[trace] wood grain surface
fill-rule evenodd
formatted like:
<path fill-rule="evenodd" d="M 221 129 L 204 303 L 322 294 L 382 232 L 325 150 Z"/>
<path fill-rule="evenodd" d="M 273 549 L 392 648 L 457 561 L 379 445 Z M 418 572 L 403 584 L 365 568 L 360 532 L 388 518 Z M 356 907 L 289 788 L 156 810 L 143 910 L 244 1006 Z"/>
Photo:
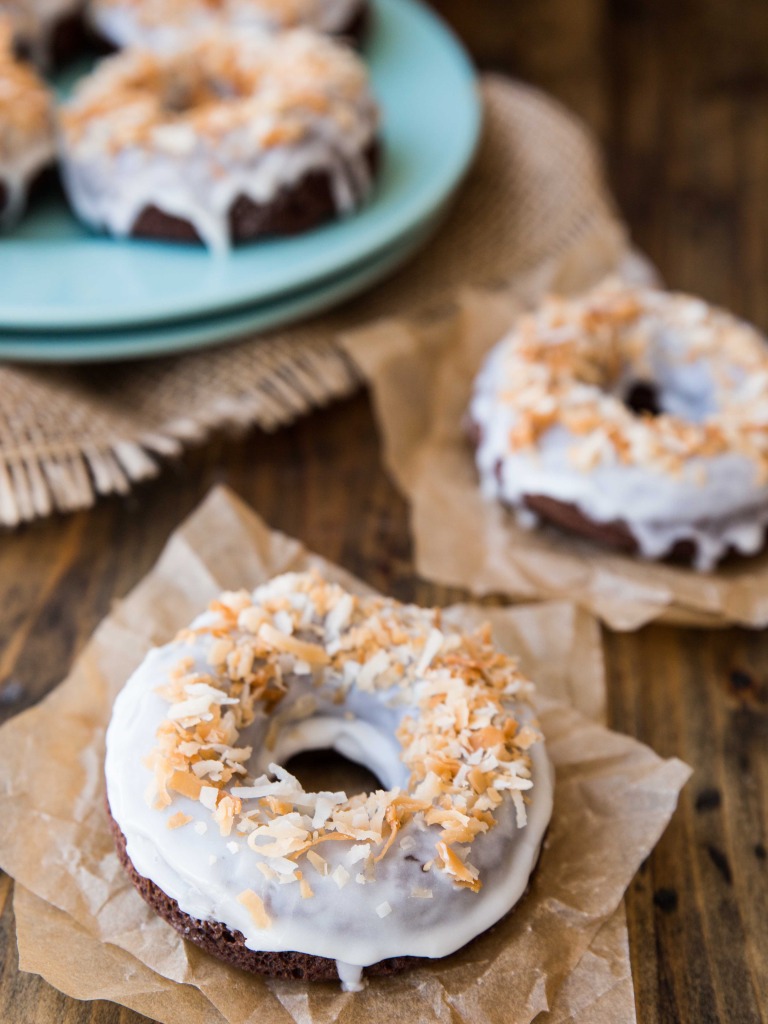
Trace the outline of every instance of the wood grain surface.
<path fill-rule="evenodd" d="M 516 74 L 551 91 L 592 125 L 604 144 L 611 185 L 638 244 L 653 258 L 668 282 L 724 304 L 768 328 L 768 6 L 763 0 L 576 0 L 434 0 L 470 45 L 480 63 Z M 652 745 L 662 755 L 678 755 L 696 768 L 676 816 L 628 892 L 627 904 L 639 1021 L 743 1024 L 768 1020 L 768 647 L 764 633 L 733 631 L 704 632 L 653 626 L 632 635 L 607 635 L 611 725 Z M 368 400 L 360 394 L 271 437 L 255 433 L 239 440 L 218 438 L 168 468 L 163 477 L 122 500 L 106 500 L 90 512 L 54 519 L 0 538 L 0 719 L 4 720 L 38 700 L 58 682 L 113 599 L 125 593 L 151 565 L 170 531 L 216 482 L 228 482 L 272 524 L 397 598 L 437 604 L 465 596 L 421 582 L 414 574 L 404 504 L 383 473 Z M 16 1024 L 133 1024 L 145 1018 L 108 1003 L 83 1004 L 66 998 L 38 978 L 18 973 L 9 879 L 0 876 L 0 1021 Z"/>

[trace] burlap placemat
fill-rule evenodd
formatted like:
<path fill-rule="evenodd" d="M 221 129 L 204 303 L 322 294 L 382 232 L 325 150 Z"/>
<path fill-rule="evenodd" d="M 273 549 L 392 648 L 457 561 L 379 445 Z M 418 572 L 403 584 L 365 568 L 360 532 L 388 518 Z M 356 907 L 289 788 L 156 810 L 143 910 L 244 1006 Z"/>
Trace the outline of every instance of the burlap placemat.
<path fill-rule="evenodd" d="M 420 315 L 448 300 L 464 285 L 516 289 L 516 281 L 556 278 L 558 267 L 583 260 L 596 268 L 611 269 L 626 252 L 626 237 L 604 185 L 595 145 L 580 123 L 558 104 L 531 88 L 494 76 L 484 76 L 481 86 L 485 107 L 485 127 L 479 154 L 452 212 L 436 239 L 416 258 L 383 285 L 339 310 L 297 327 L 207 351 L 153 361 L 75 368 L 0 366 L 0 524 L 11 526 L 58 510 L 65 511 L 92 505 L 97 495 L 127 491 L 133 482 L 157 474 L 161 460 L 216 429 L 257 425 L 268 431 L 358 387 L 361 378 L 336 341 L 345 332 L 385 317 Z"/>

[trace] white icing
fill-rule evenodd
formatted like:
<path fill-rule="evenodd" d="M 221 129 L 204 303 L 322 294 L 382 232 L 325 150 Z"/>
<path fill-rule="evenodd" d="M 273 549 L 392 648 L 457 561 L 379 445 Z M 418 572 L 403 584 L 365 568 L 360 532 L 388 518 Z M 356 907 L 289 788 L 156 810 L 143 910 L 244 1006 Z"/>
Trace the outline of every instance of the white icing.
<path fill-rule="evenodd" d="M 307 0 L 279 3 L 254 0 L 231 0 L 219 7 L 203 2 L 185 2 L 181 9 L 178 4 L 168 0 L 95 0 L 89 11 L 89 17 L 100 34 L 119 47 L 140 46 L 167 53 L 177 46 L 184 32 L 205 32 L 220 28 L 222 24 L 239 29 L 256 29 L 273 32 L 281 29 L 286 23 L 308 27 L 324 33 L 336 33 L 346 28 L 362 6 L 361 0 Z"/>
<path fill-rule="evenodd" d="M 24 149 L 13 155 L 4 156 L 0 153 L 0 182 L 5 188 L 7 192 L 4 208 L 0 211 L 0 228 L 6 228 L 16 222 L 25 209 L 29 187 L 40 172 L 53 161 L 55 149 L 52 137 L 31 141 Z"/>
<path fill-rule="evenodd" d="M 344 961 L 338 960 L 336 962 L 337 973 L 342 984 L 342 990 L 349 992 L 356 992 L 361 991 L 365 988 L 365 984 L 363 980 L 363 967 L 358 965 L 345 963 Z"/>
<path fill-rule="evenodd" d="M 516 510 L 520 524 L 529 528 L 538 522 L 524 506 L 524 495 L 541 495 L 575 505 L 582 514 L 596 523 L 625 522 L 636 541 L 641 555 L 652 560 L 666 556 L 678 540 L 693 540 L 697 548 L 695 568 L 710 571 L 730 548 L 748 556 L 761 549 L 768 520 L 768 485 L 750 454 L 736 450 L 707 457 L 686 458 L 678 472 L 670 472 L 651 460 L 646 464 L 621 460 L 601 432 L 597 431 L 586 442 L 557 422 L 538 437 L 534 447 L 512 450 L 509 439 L 519 417 L 509 396 L 514 367 L 507 359 L 519 340 L 514 329 L 491 350 L 476 380 L 468 418 L 481 429 L 476 458 L 483 494 L 489 499 L 497 499 Z M 657 321 L 649 323 L 649 344 L 640 367 L 629 365 L 615 383 L 613 394 L 621 395 L 632 377 L 655 381 L 662 411 L 689 423 L 703 423 L 717 410 L 722 380 L 718 381 L 707 360 L 690 354 L 685 331 L 664 323 L 663 299 L 657 300 L 661 310 Z M 750 391 L 765 385 L 735 364 L 728 369 L 735 407 L 742 392 L 746 404 Z M 594 464 L 584 467 L 574 457 L 575 443 L 593 445 Z M 727 315 L 706 311 L 721 330 Z M 691 314 L 693 328 L 705 329 L 703 317 Z M 727 347 L 720 362 L 728 362 Z M 755 335 L 758 350 L 763 342 Z"/>
<path fill-rule="evenodd" d="M 365 843 L 327 842 L 316 848 L 322 855 L 313 868 L 301 863 L 315 896 L 302 900 L 296 884 L 281 884 L 256 870 L 256 855 L 245 847 L 235 856 L 227 849 L 234 836 L 221 836 L 217 827 L 168 829 L 165 821 L 180 810 L 199 821 L 203 812 L 200 803 L 178 795 L 169 809 L 150 808 L 144 795 L 152 774 L 141 765 L 154 746 L 156 730 L 168 716 L 168 703 L 157 691 L 182 656 L 193 658 L 192 671 L 209 672 L 208 655 L 214 640 L 206 633 L 153 650 L 118 695 L 108 732 L 105 770 L 110 808 L 127 841 L 127 853 L 138 872 L 155 883 L 192 917 L 220 922 L 243 933 L 248 949 L 279 951 L 294 950 L 335 960 L 345 989 L 358 991 L 363 967 L 393 956 L 445 957 L 499 920 L 521 898 L 537 859 L 552 808 L 553 772 L 541 741 L 531 747 L 533 787 L 525 828 L 517 825 L 514 795 L 505 790 L 496 814 L 497 826 L 473 839 L 470 854 L 484 884 L 478 893 L 457 886 L 446 872 L 422 867 L 434 859 L 439 831 L 414 816 L 403 827 L 399 838 L 369 876 L 361 858 Z M 300 750 L 330 746 L 374 770 L 387 787 L 408 786 L 407 771 L 397 755 L 396 726 L 412 709 L 390 689 L 362 690 L 350 683 L 344 705 L 339 705 L 328 669 L 316 686 L 308 673 L 287 675 L 288 691 L 278 709 L 281 726 L 274 749 L 266 753 L 263 740 L 271 720 L 261 714 L 240 736 L 239 744 L 254 746 L 249 772 L 256 775 L 270 759 L 284 760 Z M 248 888 L 258 894 L 268 908 L 272 926 L 259 929 L 237 896 Z M 273 581 L 278 590 L 290 576 Z M 210 616 L 202 616 L 197 625 L 210 621 Z"/>
<path fill-rule="evenodd" d="M 306 130 L 296 143 L 263 146 L 260 139 L 276 120 L 268 112 L 213 139 L 198 133 L 187 123 L 157 125 L 146 144 L 110 145 L 104 143 L 111 129 L 97 117 L 82 136 L 65 128 L 62 140 L 62 174 L 68 197 L 79 216 L 92 227 L 123 237 L 129 235 L 139 214 L 151 205 L 191 223 L 206 246 L 222 253 L 229 247 L 229 211 L 238 196 L 244 196 L 259 204 L 270 203 L 282 188 L 293 186 L 311 172 L 327 172 L 338 214 L 349 214 L 361 204 L 373 186 L 365 153 L 374 140 L 377 121 L 376 106 L 366 88 L 344 108 L 347 115 L 343 118 L 302 112 Z M 130 68 L 132 57 L 126 54 L 105 61 L 87 88 L 88 98 L 101 88 L 106 90 Z M 290 60 L 290 47 L 300 53 L 321 42 L 309 33 L 297 32 L 280 42 Z M 261 37 L 251 37 L 253 52 L 258 55 L 277 44 Z M 77 96 L 70 107 L 77 111 Z"/>

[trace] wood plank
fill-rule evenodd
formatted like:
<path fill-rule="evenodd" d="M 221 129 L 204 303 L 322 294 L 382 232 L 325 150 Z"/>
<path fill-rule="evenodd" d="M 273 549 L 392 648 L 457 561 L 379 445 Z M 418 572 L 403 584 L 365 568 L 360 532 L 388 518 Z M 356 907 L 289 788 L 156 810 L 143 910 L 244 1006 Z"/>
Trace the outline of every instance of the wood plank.
<path fill-rule="evenodd" d="M 436 6 L 459 28 L 484 66 L 509 70 L 550 91 L 587 120 L 605 144 L 609 179 L 639 245 L 654 259 L 671 285 L 699 292 L 768 327 L 768 46 L 768 8 L 762 0 L 743 0 L 737 7 L 722 0 L 585 0 L 577 5 L 560 0 L 434 1 Z M 668 755 L 680 755 L 697 769 L 672 824 L 630 888 L 627 903 L 639 1017 L 642 1024 L 768 1021 L 768 646 L 764 633 L 733 631 L 710 633 L 653 627 L 631 636 L 607 636 L 611 723 Z M 217 438 L 170 466 L 162 479 L 142 486 L 126 499 L 109 499 L 87 513 L 50 520 L 0 538 L 0 721 L 30 705 L 57 683 L 113 599 L 125 593 L 149 568 L 171 530 L 216 481 L 228 482 L 273 524 L 397 598 L 439 604 L 462 596 L 424 583 L 414 575 L 405 506 L 382 471 L 373 421 L 366 399 L 361 395 L 270 437 L 254 432 L 236 441 Z M 106 1003 L 78 1004 L 17 969 L 9 879 L 0 877 L 0 1020 L 23 1024 L 64 1021 L 68 1024 L 136 1024 L 146 1018 Z"/>
<path fill-rule="evenodd" d="M 719 1020 L 741 1022 L 764 1020 L 767 1006 L 765 980 L 768 922 L 766 915 L 765 798 L 768 775 L 766 752 L 768 645 L 755 643 L 757 635 L 738 630 L 707 633 L 652 627 L 632 636 L 606 636 L 611 673 L 610 710 L 613 725 L 651 744 L 660 754 L 681 756 L 696 769 L 671 825 L 632 886 L 627 901 L 637 996 L 642 1020 Z"/>

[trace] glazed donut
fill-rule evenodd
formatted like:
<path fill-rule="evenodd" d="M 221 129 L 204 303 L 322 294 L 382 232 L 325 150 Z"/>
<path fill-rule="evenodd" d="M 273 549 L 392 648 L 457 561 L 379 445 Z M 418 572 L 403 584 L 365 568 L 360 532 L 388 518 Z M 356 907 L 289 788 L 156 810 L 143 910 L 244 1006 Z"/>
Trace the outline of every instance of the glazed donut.
<path fill-rule="evenodd" d="M 0 0 L 0 18 L 8 17 L 13 27 L 14 44 L 17 53 L 31 60 L 44 71 L 49 71 L 77 54 L 84 42 L 84 0 Z"/>
<path fill-rule="evenodd" d="M 108 804 L 121 858 L 143 898 L 186 937 L 244 969 L 287 977 L 339 978 L 349 990 L 360 988 L 363 968 L 377 974 L 403 968 L 412 957 L 444 957 L 501 919 L 524 894 L 552 810 L 552 771 L 529 704 L 532 688 L 511 659 L 492 648 L 488 629 L 467 636 L 441 623 L 440 612 L 352 594 L 312 573 L 281 575 L 253 592 L 226 593 L 173 642 L 151 652 L 118 695 L 107 735 L 106 774 Z M 309 792 L 283 767 L 295 753 L 330 748 L 368 767 L 387 787 L 370 793 Z"/>
<path fill-rule="evenodd" d="M 93 0 L 89 13 L 94 28 L 101 37 L 116 47 L 136 46 L 166 52 L 177 47 L 182 37 L 189 32 L 208 33 L 223 29 L 277 31 L 300 27 L 307 27 L 323 33 L 344 36 L 360 43 L 368 9 L 367 0 L 213 0 Z"/>
<path fill-rule="evenodd" d="M 523 525 L 534 525 L 538 518 L 649 559 L 680 558 L 707 572 L 729 553 L 754 554 L 763 547 L 768 519 L 768 350 L 764 337 L 749 325 L 695 297 L 649 289 L 638 289 L 611 279 L 577 299 L 550 298 L 534 314 L 524 316 L 490 352 L 477 378 L 467 418 L 476 443 L 476 460 L 483 492 L 517 511 Z"/>
<path fill-rule="evenodd" d="M 365 65 L 346 47 L 304 29 L 273 38 L 260 33 L 225 33 L 197 39 L 169 56 L 130 50 L 107 59 L 81 83 L 61 113 L 63 181 L 74 210 L 87 224 L 119 236 L 133 235 L 202 242 L 214 250 L 265 235 L 296 233 L 357 208 L 372 190 L 376 159 L 377 108 L 369 89 Z"/>
<path fill-rule="evenodd" d="M 55 146 L 53 104 L 49 91 L 30 66 L 16 58 L 13 48 L 11 26 L 7 20 L 0 18 L 0 228 L 6 228 L 18 219 L 26 206 L 29 189 L 44 168 L 53 161 Z"/>

